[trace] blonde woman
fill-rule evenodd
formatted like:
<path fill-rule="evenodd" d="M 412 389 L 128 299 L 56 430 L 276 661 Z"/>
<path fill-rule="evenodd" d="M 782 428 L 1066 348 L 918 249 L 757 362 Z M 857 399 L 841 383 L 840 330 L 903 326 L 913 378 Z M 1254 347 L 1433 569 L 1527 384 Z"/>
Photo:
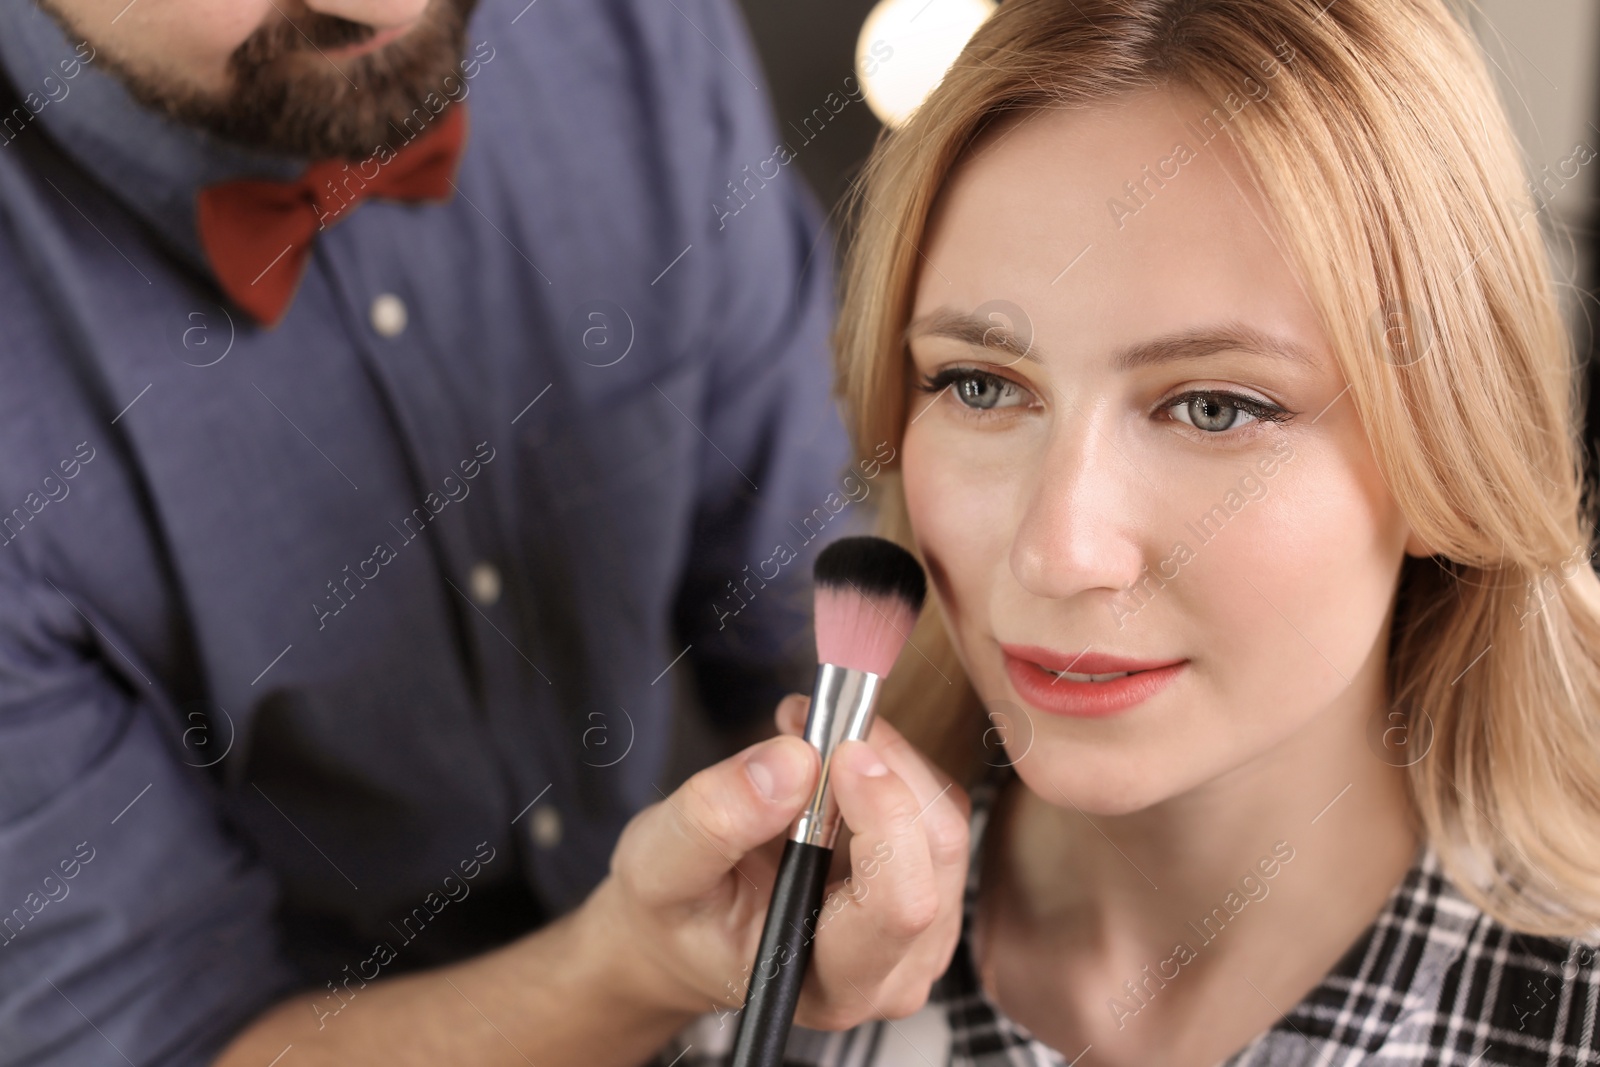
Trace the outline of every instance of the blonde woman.
<path fill-rule="evenodd" d="M 858 1026 L 792 1032 L 792 1064 L 1057 1064 L 1194 1067 L 1276 1064 L 1600 1064 L 1600 602 L 1577 430 L 1577 378 L 1536 205 L 1477 44 L 1438 0 L 1007 0 L 908 124 L 881 142 L 863 183 L 839 332 L 838 373 L 858 448 L 893 441 L 899 455 L 882 522 L 925 561 L 935 595 L 893 677 L 886 715 L 972 794 L 971 853 L 960 938 L 925 1004 L 911 1012 L 861 1004 Z M 723 1063 L 737 1012 L 725 1008 L 685 1028 L 660 1062 Z M 826 917 L 872 894 L 874 871 L 855 870 L 824 907 Z"/>

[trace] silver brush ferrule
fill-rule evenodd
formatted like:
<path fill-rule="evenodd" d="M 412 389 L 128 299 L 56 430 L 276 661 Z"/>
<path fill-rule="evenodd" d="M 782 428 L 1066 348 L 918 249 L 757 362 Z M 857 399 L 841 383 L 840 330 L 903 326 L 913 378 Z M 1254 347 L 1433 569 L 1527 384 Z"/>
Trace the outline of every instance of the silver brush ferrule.
<path fill-rule="evenodd" d="M 865 740 L 872 725 L 875 704 L 882 680 L 878 674 L 827 664 L 819 664 L 803 737 L 820 752 L 820 771 L 814 791 L 807 805 L 791 826 L 789 838 L 795 841 L 832 849 L 840 819 L 837 804 L 829 787 L 832 755 L 842 740 Z"/>

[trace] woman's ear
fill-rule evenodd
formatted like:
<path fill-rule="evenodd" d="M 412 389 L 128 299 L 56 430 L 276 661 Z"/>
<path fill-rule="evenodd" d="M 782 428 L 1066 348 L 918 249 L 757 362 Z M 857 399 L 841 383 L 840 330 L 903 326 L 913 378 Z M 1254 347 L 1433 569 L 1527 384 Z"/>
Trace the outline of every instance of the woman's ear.
<path fill-rule="evenodd" d="M 1433 548 L 1413 529 L 1407 523 L 1407 537 L 1404 547 L 1405 554 L 1412 557 L 1426 558 L 1437 554 Z"/>

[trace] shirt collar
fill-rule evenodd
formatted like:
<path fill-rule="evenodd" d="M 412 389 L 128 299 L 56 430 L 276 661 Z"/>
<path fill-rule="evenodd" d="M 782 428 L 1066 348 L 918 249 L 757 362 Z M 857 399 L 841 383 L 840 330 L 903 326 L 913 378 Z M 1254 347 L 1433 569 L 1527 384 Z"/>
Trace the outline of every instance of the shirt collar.
<path fill-rule="evenodd" d="M 0 60 L 18 97 L 66 154 L 160 233 L 175 250 L 208 274 L 209 268 L 199 240 L 195 217 L 196 195 L 201 186 L 243 176 L 289 180 L 301 174 L 308 161 L 259 153 L 225 142 L 203 130 L 177 122 L 140 105 L 88 49 L 78 54 L 78 43 L 32 0 L 0 0 Z M 64 76 L 72 67 L 70 60 L 80 60 L 75 77 Z"/>
<path fill-rule="evenodd" d="M 1390 892 L 1380 912 L 1315 988 L 1274 1024 L 1228 1058 L 1226 1064 L 1279 1063 L 1270 1050 L 1307 1042 L 1306 1029 L 1318 1034 L 1317 1049 L 1374 1053 L 1394 1034 L 1411 1035 L 1395 1026 L 1399 1014 L 1438 1005 L 1446 971 L 1459 958 L 1473 928 L 1484 922 L 1484 913 L 1449 880 L 1434 842 L 1424 833 L 1419 839 L 1410 867 Z M 1064 1060 L 989 998 L 973 956 L 972 935 L 976 925 L 984 835 L 1004 788 L 1016 774 L 1014 765 L 1007 760 L 983 768 L 968 792 L 971 804 L 968 875 L 963 897 L 963 924 L 951 965 L 935 986 L 932 1001 L 940 1004 L 951 1032 L 954 1064 L 990 1063 L 986 1052 L 1029 1049 L 1035 1063 L 1063 1064 Z M 1333 1008 L 1340 1027 L 1330 1035 L 1325 1021 Z"/>

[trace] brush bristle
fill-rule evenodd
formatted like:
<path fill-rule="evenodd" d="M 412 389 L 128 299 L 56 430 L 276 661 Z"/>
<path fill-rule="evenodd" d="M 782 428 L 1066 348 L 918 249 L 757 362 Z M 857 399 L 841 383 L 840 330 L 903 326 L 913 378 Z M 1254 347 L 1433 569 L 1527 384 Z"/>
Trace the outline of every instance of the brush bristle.
<path fill-rule="evenodd" d="M 906 642 L 922 606 L 926 585 L 923 569 L 908 551 L 882 538 L 864 536 L 839 539 L 821 550 L 815 564 L 815 626 L 819 662 L 868 672 L 881 676 L 887 675 Z"/>

